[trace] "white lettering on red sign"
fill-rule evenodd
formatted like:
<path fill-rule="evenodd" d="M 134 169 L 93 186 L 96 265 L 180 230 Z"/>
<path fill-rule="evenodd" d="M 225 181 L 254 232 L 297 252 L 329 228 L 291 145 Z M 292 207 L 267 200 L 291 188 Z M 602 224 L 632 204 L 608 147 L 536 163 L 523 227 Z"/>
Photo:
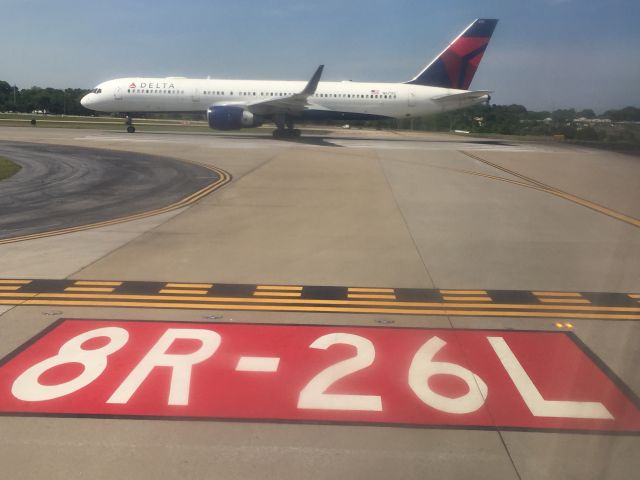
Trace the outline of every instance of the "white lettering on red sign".
<path fill-rule="evenodd" d="M 171 382 L 169 388 L 168 405 L 188 405 L 188 401 L 192 368 L 196 364 L 202 362 L 212 356 L 218 348 L 221 340 L 219 334 L 213 331 L 201 329 L 167 329 L 164 334 L 107 401 L 107 403 L 122 404 L 127 403 L 139 387 L 156 367 L 168 367 L 172 368 Z M 172 344 L 178 339 L 200 340 L 201 344 L 199 350 L 186 354 L 171 354 L 167 353 Z"/>
<path fill-rule="evenodd" d="M 564 401 L 545 400 L 502 337 L 487 337 L 490 343 L 532 414 L 539 417 L 573 418 L 596 419 L 614 419 L 611 414 L 601 402 Z"/>
<path fill-rule="evenodd" d="M 13 383 L 11 392 L 18 399 L 28 401 L 41 401 L 54 399 L 74 393 L 94 381 L 107 367 L 107 357 L 125 345 L 129 337 L 127 330 L 116 327 L 106 327 L 83 333 L 70 339 L 62 346 L 56 355 L 41 361 L 24 371 Z M 82 373 L 76 377 L 63 383 L 51 385 L 44 385 L 39 382 L 39 378 L 46 372 L 55 367 L 70 363 L 80 363 L 83 367 Z M 82 349 L 82 344 L 90 340 L 105 337 L 109 339 L 109 343 L 100 348 L 89 350 Z"/>
<path fill-rule="evenodd" d="M 613 375 L 603 370 L 584 347 L 579 347 L 570 335 L 564 333 L 479 330 L 412 329 L 311 326 L 76 320 L 64 320 L 38 339 L 0 363 L 0 414 L 18 413 L 211 418 L 362 423 L 500 428 L 521 428 L 629 432 L 640 432 L 638 402 Z"/>

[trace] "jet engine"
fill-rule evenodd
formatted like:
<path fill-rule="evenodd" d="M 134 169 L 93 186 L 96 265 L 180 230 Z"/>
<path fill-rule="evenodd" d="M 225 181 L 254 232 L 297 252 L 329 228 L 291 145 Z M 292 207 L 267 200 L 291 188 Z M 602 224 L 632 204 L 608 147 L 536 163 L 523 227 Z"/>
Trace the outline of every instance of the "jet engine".
<path fill-rule="evenodd" d="M 257 116 L 241 107 L 237 106 L 212 106 L 207 109 L 207 118 L 210 128 L 220 130 L 236 130 L 248 127 L 256 127 L 262 125 L 263 121 L 261 117 Z"/>

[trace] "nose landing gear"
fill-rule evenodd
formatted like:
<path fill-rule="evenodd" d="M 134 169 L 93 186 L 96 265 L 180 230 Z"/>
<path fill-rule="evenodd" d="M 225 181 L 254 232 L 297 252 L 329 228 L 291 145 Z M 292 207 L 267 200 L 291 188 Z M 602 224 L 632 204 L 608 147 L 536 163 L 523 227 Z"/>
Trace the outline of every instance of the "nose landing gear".
<path fill-rule="evenodd" d="M 133 120 L 131 116 L 132 115 L 127 114 L 126 116 L 125 125 L 127 125 L 127 129 L 126 129 L 128 133 L 135 133 L 135 128 L 133 125 Z"/>

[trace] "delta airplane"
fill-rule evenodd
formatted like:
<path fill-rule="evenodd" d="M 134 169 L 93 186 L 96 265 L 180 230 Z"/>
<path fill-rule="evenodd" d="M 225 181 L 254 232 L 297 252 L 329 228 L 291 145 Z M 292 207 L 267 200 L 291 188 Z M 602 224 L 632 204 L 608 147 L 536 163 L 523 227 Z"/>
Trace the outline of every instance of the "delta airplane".
<path fill-rule="evenodd" d="M 139 77 L 110 80 L 100 84 L 80 100 L 82 105 L 95 111 L 124 113 L 127 117 L 127 132 L 136 132 L 132 122 L 132 115 L 150 112 L 205 112 L 210 127 L 219 130 L 233 130 L 258 126 L 268 121 L 275 123 L 274 137 L 299 137 L 301 131 L 293 127 L 296 121 L 401 119 L 458 109 L 489 101 L 491 91 L 469 91 L 469 87 L 498 21 L 494 19 L 476 19 L 437 57 L 412 79 L 403 83 L 320 82 L 324 65 L 319 66 L 308 82 L 202 79 L 189 79 L 181 77 L 153 78 Z"/>

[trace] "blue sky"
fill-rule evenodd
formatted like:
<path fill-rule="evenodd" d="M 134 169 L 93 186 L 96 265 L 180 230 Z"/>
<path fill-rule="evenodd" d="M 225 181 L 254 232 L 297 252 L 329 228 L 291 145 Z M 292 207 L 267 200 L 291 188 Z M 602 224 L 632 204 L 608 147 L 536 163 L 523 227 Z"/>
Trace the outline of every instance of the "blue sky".
<path fill-rule="evenodd" d="M 496 104 L 521 103 L 530 109 L 593 108 L 597 111 L 629 105 L 640 106 L 640 3 L 636 0 L 473 0 L 364 0 L 265 0 L 195 1 L 142 0 L 89 2 L 77 0 L 0 0 L 2 16 L 0 78 L 18 86 L 91 87 L 104 80 L 121 76 L 180 76 L 306 80 L 320 62 L 326 64 L 324 80 L 385 81 L 406 81 L 445 47 L 475 17 L 497 18 L 501 19 L 471 88 L 493 90 Z"/>

